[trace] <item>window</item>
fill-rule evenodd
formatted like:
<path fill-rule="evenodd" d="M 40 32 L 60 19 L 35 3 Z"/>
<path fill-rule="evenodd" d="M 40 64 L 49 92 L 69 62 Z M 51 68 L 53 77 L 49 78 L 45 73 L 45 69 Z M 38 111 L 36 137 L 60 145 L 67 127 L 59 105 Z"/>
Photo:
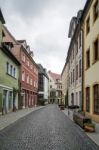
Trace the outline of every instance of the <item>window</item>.
<path fill-rule="evenodd" d="M 25 55 L 23 53 L 22 57 L 22 61 L 25 62 Z"/>
<path fill-rule="evenodd" d="M 87 50 L 86 55 L 86 68 L 87 70 L 90 66 L 90 50 L 91 49 Z"/>
<path fill-rule="evenodd" d="M 29 83 L 29 75 L 27 75 L 27 83 Z"/>
<path fill-rule="evenodd" d="M 13 70 L 13 68 L 11 64 L 10 67 L 10 75 L 13 76 L 12 72 Z"/>
<path fill-rule="evenodd" d="M 81 77 L 81 72 L 82 74 L 81 67 L 81 59 L 79 62 L 79 77 Z"/>
<path fill-rule="evenodd" d="M 34 68 L 34 73 L 37 74 L 38 74 L 38 72 L 36 68 Z"/>
<path fill-rule="evenodd" d="M 98 60 L 99 56 L 98 43 L 98 39 L 96 39 L 96 41 L 94 43 L 94 50 L 93 48 L 94 54 L 94 62 L 96 62 Z"/>
<path fill-rule="evenodd" d="M 6 66 L 6 70 L 9 75 L 9 63 L 7 61 Z"/>
<path fill-rule="evenodd" d="M 93 13 L 94 23 L 98 17 L 98 0 L 96 0 L 96 1 L 93 8 Z"/>
<path fill-rule="evenodd" d="M 73 84 L 74 82 L 74 68 L 73 70 Z"/>
<path fill-rule="evenodd" d="M 31 70 L 33 68 L 31 63 L 30 68 Z"/>
<path fill-rule="evenodd" d="M 79 38 L 79 49 L 81 46 L 81 42 L 82 36 L 81 38 L 81 33 L 80 31 Z"/>
<path fill-rule="evenodd" d="M 71 59 L 70 57 L 71 61 L 71 65 L 72 63 L 72 51 L 71 54 Z"/>
<path fill-rule="evenodd" d="M 72 71 L 71 73 L 71 85 L 72 83 Z"/>
<path fill-rule="evenodd" d="M 34 87 L 36 87 L 36 82 L 34 80 Z"/>
<path fill-rule="evenodd" d="M 76 56 L 78 53 L 78 39 L 76 42 Z"/>
<path fill-rule="evenodd" d="M 79 91 L 79 102 L 80 108 L 82 105 L 82 93 L 83 92 Z"/>
<path fill-rule="evenodd" d="M 50 85 L 50 88 L 52 88 L 52 85 Z"/>
<path fill-rule="evenodd" d="M 74 47 L 73 49 L 73 60 L 74 58 Z"/>
<path fill-rule="evenodd" d="M 6 70 L 7 74 L 8 74 L 13 77 L 16 78 L 16 68 L 12 65 L 10 65 L 7 61 L 6 66 Z"/>
<path fill-rule="evenodd" d="M 13 68 L 13 76 L 16 77 L 16 68 Z"/>
<path fill-rule="evenodd" d="M 90 31 L 90 18 L 89 16 L 86 22 L 86 33 L 87 35 Z"/>
<path fill-rule="evenodd" d="M 32 85 L 32 77 L 30 80 L 30 85 Z"/>
<path fill-rule="evenodd" d="M 76 65 L 76 80 L 78 80 L 78 65 Z"/>
<path fill-rule="evenodd" d="M 38 88 L 38 82 L 36 80 L 36 88 Z"/>
<path fill-rule="evenodd" d="M 27 66 L 29 66 L 29 60 L 27 60 Z"/>
<path fill-rule="evenodd" d="M 22 71 L 22 81 L 25 81 L 25 73 L 26 72 Z"/>
<path fill-rule="evenodd" d="M 94 86 L 94 113 L 99 114 L 99 85 L 97 84 L 95 85 Z"/>
<path fill-rule="evenodd" d="M 86 111 L 89 112 L 90 112 L 90 87 L 87 87 L 86 90 Z"/>

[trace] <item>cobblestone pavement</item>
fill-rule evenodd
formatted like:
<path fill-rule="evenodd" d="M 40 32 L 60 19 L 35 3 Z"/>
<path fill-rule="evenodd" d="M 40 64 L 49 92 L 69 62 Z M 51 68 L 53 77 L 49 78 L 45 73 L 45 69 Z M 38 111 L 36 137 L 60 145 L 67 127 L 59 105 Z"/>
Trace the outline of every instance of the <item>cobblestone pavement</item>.
<path fill-rule="evenodd" d="M 1 130 L 10 125 L 11 124 L 12 124 L 19 119 L 23 117 L 36 110 L 43 108 L 45 106 L 39 106 L 37 107 L 27 108 L 19 110 L 15 111 L 17 112 L 12 112 L 5 115 L 0 115 L 0 130 Z"/>
<path fill-rule="evenodd" d="M 33 112 L 24 117 L 17 121 L 13 124 L 9 126 L 1 131 L 0 132 L 0 150 L 99 150 L 99 149 L 93 141 L 87 137 L 87 135 L 75 124 L 62 112 L 59 109 L 56 105 L 49 105 L 49 106 Z"/>

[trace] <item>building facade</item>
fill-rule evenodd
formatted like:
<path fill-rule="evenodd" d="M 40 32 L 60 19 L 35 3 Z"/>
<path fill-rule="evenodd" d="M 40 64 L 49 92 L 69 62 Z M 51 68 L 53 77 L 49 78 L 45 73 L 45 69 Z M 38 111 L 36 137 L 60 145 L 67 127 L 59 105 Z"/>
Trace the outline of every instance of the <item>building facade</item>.
<path fill-rule="evenodd" d="M 3 24 L 5 23 L 1 10 L 0 11 L 0 113 L 5 114 L 16 109 L 18 109 L 18 99 L 19 83 L 19 72 L 20 64 L 18 60 L 16 58 L 12 53 L 11 51 L 11 47 L 8 47 L 6 43 L 3 43 L 4 34 L 3 29 Z M 16 90 L 16 94 L 15 92 Z"/>
<path fill-rule="evenodd" d="M 61 74 L 62 86 L 62 102 L 66 105 L 64 106 L 68 106 L 68 78 L 69 80 L 68 71 L 68 66 L 67 59 L 64 66 L 64 67 Z"/>
<path fill-rule="evenodd" d="M 91 2 L 87 1 L 83 12 L 82 20 L 84 35 L 84 50 L 83 56 L 84 62 L 84 84 L 83 88 L 84 94 L 84 110 L 86 113 L 86 115 L 91 116 L 95 121 L 99 122 L 99 0 L 91 0 L 89 1 Z"/>
<path fill-rule="evenodd" d="M 71 38 L 70 44 L 67 56 L 68 70 L 69 81 L 68 96 L 68 105 L 76 105 L 80 107 L 82 107 L 82 40 L 83 34 L 80 24 L 80 19 L 82 14 L 82 10 L 80 10 L 77 15 L 77 17 L 73 17 L 71 20 L 70 24 L 68 37 Z"/>
<path fill-rule="evenodd" d="M 43 100 L 46 102 L 48 102 L 48 87 L 49 79 L 45 68 L 42 68 L 44 67 L 40 64 L 38 64 L 38 100 L 39 102 Z"/>
<path fill-rule="evenodd" d="M 27 44 L 25 40 L 21 40 L 17 41 L 11 34 L 5 26 L 4 28 L 4 34 L 5 32 L 4 42 L 13 43 L 13 45 L 14 45 L 12 49 L 11 49 L 13 54 L 15 55 L 20 62 L 21 63 L 20 74 L 20 107 L 22 108 L 31 107 L 37 105 L 37 100 L 38 84 L 38 69 L 37 65 L 33 59 L 33 53 L 30 49 L 30 48 Z"/>
<path fill-rule="evenodd" d="M 49 103 L 62 103 L 62 88 L 61 75 L 54 73 L 50 71 L 48 71 L 48 74 L 47 72 L 49 79 Z"/>
<path fill-rule="evenodd" d="M 16 58 L 11 52 L 6 45 L 6 44 L 3 43 L 2 47 L 0 49 L 0 69 L 1 67 L 0 72 L 0 102 L 1 100 L 0 106 L 1 104 L 0 112 L 2 112 L 4 114 L 19 108 L 18 93 L 19 95 L 19 74 L 20 64 L 18 60 Z"/>

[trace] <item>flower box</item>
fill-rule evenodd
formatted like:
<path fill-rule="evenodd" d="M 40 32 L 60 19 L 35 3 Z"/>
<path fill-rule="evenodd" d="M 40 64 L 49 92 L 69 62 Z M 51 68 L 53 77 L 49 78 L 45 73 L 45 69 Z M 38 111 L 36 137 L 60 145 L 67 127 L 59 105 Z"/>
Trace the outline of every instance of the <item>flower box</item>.
<path fill-rule="evenodd" d="M 95 125 L 93 123 L 89 124 L 91 123 L 86 123 L 85 125 L 84 123 L 84 128 L 85 132 L 95 132 Z"/>

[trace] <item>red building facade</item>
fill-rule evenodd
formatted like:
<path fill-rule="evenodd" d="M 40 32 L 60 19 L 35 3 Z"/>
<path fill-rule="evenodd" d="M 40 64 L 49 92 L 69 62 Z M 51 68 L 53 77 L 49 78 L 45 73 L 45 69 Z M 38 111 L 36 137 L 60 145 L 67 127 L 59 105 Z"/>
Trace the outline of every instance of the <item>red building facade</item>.
<path fill-rule="evenodd" d="M 37 100 L 38 84 L 38 67 L 34 60 L 33 59 L 33 53 L 30 49 L 30 48 L 27 44 L 25 40 L 23 40 L 17 41 L 11 34 L 5 26 L 4 29 L 4 34 L 5 32 L 4 42 L 13 43 L 12 53 L 13 51 L 13 53 L 17 58 L 20 62 L 21 63 L 20 72 L 20 82 L 19 80 L 20 84 L 20 107 L 24 108 L 28 107 L 32 107 L 36 105 L 37 105 Z"/>
<path fill-rule="evenodd" d="M 33 57 L 33 55 L 29 48 L 29 46 L 27 46 L 26 41 L 21 40 L 23 41 L 18 41 L 18 42 L 20 46 L 21 62 L 21 94 L 22 106 L 25 107 L 31 107 L 37 105 L 37 99 L 38 83 L 38 68 L 32 57 Z"/>

